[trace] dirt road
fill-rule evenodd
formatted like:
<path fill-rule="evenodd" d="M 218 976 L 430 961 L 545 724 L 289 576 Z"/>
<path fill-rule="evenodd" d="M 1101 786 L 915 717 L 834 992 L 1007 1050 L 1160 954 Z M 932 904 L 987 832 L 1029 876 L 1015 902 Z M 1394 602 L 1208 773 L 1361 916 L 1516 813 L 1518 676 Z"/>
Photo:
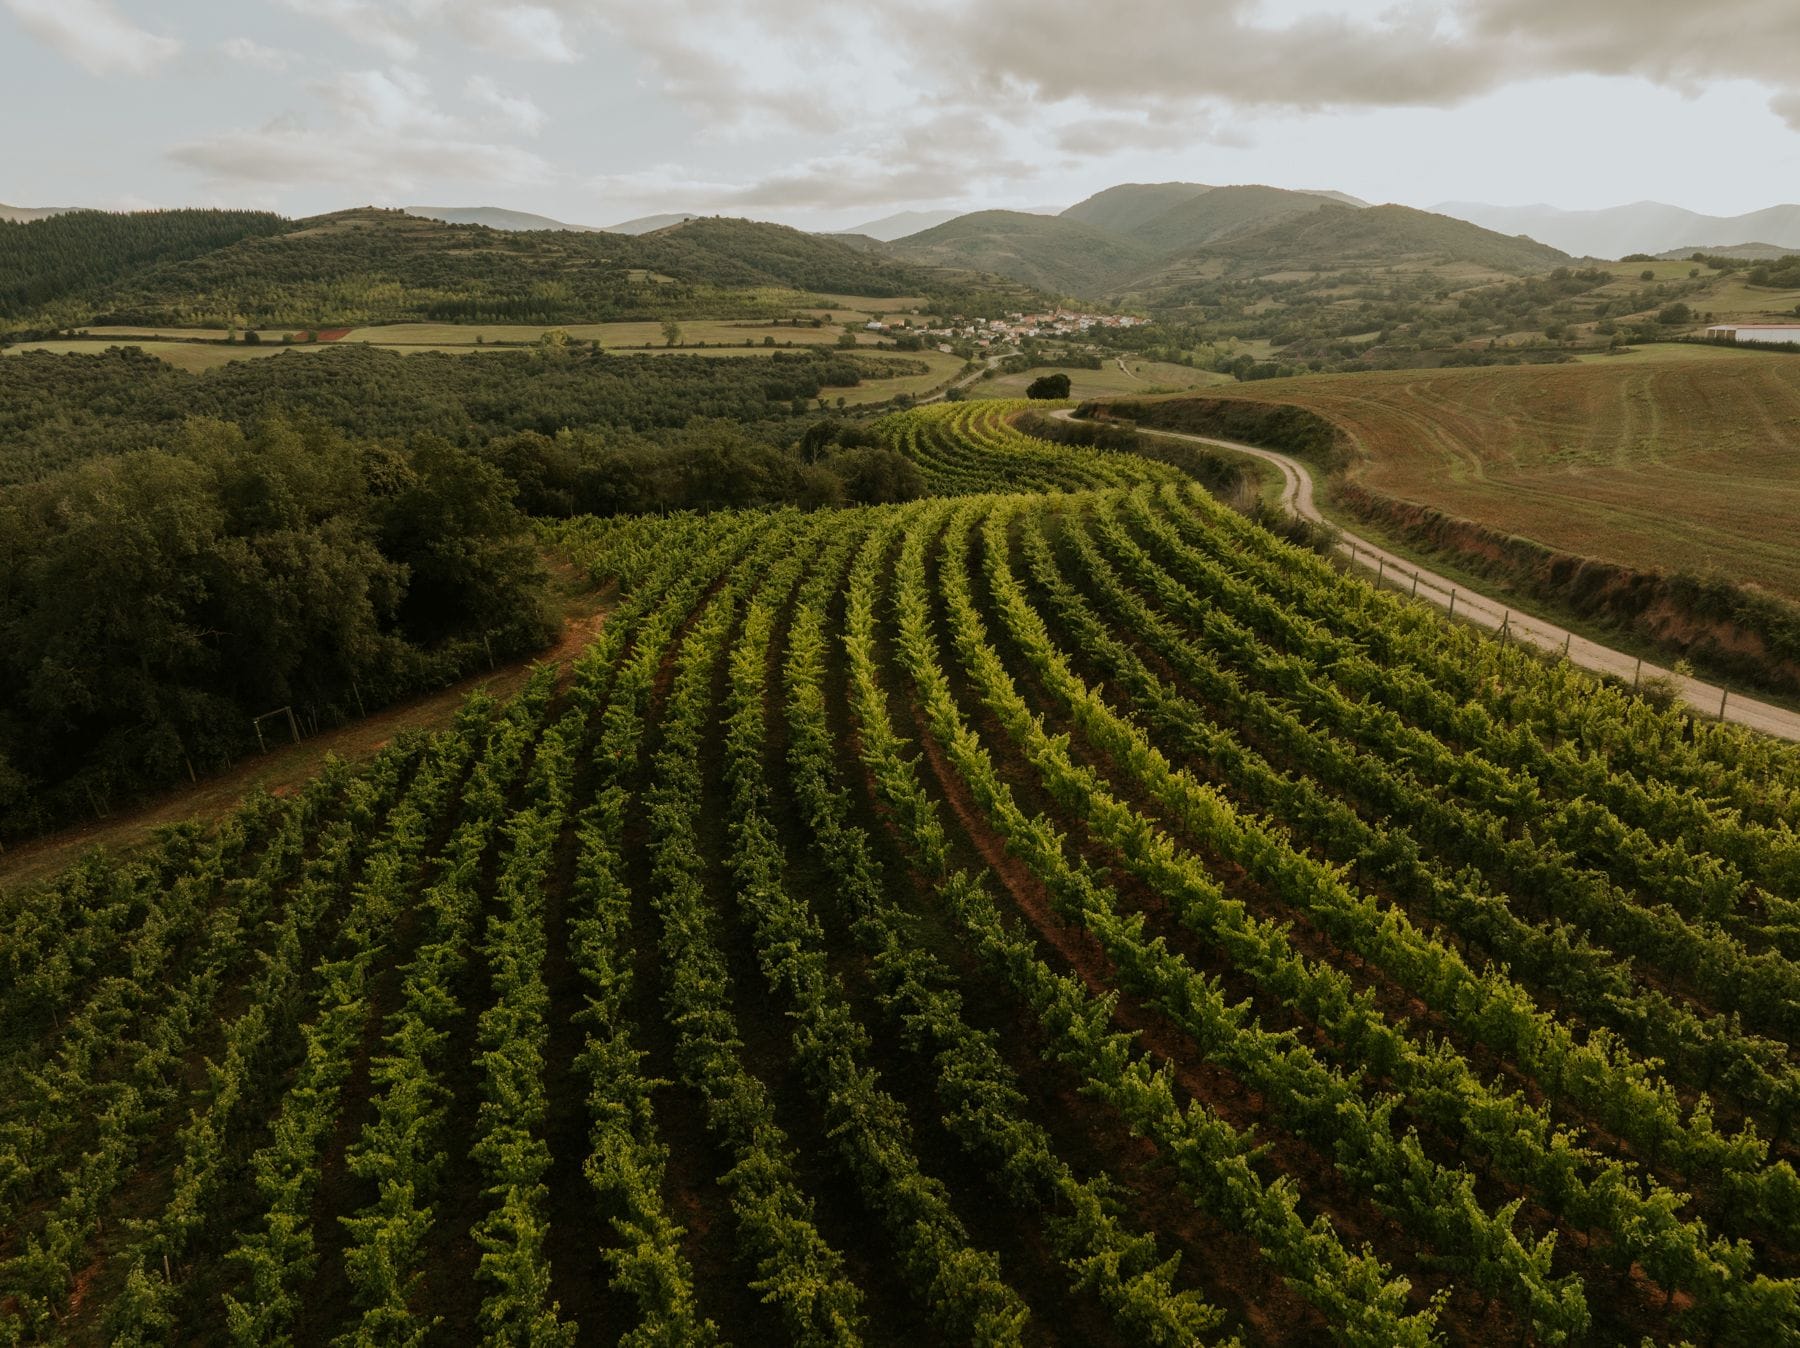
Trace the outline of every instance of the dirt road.
<path fill-rule="evenodd" d="M 1689 704 L 1702 713 L 1724 719 L 1781 738 L 1800 741 L 1800 714 L 1685 676 L 1575 634 L 1551 622 L 1516 611 L 1504 603 L 1471 590 L 1340 528 L 1337 552 L 1390 587 L 1400 588 L 1458 617 L 1546 651 L 1563 653 L 1578 666 L 1629 681 L 1664 677 L 1671 679 Z M 1138 433 L 1194 442 L 1254 457 L 1274 464 L 1284 476 L 1280 504 L 1303 520 L 1324 521 L 1314 499 L 1314 481 L 1308 468 L 1289 455 L 1241 443 L 1186 433 L 1140 429 Z M 1075 417 L 1070 408 L 1052 414 L 1065 420 Z"/>

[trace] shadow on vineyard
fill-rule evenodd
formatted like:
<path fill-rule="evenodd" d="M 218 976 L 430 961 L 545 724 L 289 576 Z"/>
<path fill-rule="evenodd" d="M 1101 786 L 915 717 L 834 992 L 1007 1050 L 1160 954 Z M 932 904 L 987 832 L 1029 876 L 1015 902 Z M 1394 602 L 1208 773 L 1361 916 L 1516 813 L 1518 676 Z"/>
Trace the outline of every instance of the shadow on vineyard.
<path fill-rule="evenodd" d="M 987 401 L 896 412 L 874 431 L 917 469 L 929 495 L 901 505 L 576 518 L 547 528 L 616 603 L 564 677 L 543 665 L 513 697 L 472 696 L 446 727 L 403 734 L 360 769 L 336 762 L 289 796 L 256 796 L 211 828 L 179 826 L 128 860 L 96 855 L 0 902 L 0 1323 L 11 1340 L 85 1343 L 470 1342 L 1115 1344 L 1789 1342 L 1800 1317 L 1794 1032 L 1800 1023 L 1800 757 L 1793 748 L 1668 710 L 1367 586 L 1229 509 L 1195 481 L 1207 466 L 1025 434 L 1021 404 Z"/>

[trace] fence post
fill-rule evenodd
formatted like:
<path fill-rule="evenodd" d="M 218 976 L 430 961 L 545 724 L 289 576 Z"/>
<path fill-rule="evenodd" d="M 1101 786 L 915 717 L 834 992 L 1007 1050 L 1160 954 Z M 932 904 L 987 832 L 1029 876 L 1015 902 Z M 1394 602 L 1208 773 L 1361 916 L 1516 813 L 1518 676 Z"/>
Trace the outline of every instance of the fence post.
<path fill-rule="evenodd" d="M 1641 655 L 1636 661 L 1632 686 L 1634 693 L 1638 690 L 1641 673 L 1642 663 Z"/>
<path fill-rule="evenodd" d="M 1416 599 L 1419 580 L 1419 575 L 1416 569 L 1413 578 L 1413 583 L 1411 593 L 1411 597 Z"/>
<path fill-rule="evenodd" d="M 1454 587 L 1451 588 L 1447 616 L 1453 618 L 1457 593 Z"/>
<path fill-rule="evenodd" d="M 1723 720 L 1725 716 L 1725 712 L 1728 695 L 1728 689 L 1722 691 L 1718 715 L 1719 719 Z"/>
<path fill-rule="evenodd" d="M 1376 584 L 1378 588 L 1383 581 L 1385 569 L 1385 556 L 1378 558 L 1378 572 Z"/>
<path fill-rule="evenodd" d="M 1562 652 L 1563 659 L 1567 660 L 1569 655 L 1570 646 L 1570 642 L 1572 638 L 1572 632 L 1566 632 L 1564 646 Z"/>

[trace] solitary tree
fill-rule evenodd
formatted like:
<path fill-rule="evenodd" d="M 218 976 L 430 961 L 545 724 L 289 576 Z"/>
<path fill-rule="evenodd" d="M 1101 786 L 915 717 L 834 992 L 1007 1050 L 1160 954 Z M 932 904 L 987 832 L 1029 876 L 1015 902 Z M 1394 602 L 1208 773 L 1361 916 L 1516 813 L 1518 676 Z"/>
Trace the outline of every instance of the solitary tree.
<path fill-rule="evenodd" d="M 1069 397 L 1071 385 L 1069 374 L 1062 372 L 1056 372 L 1039 377 L 1030 384 L 1026 391 L 1028 399 L 1063 399 Z"/>
<path fill-rule="evenodd" d="M 678 344 L 682 337 L 682 330 L 678 322 L 670 318 L 662 324 L 662 333 L 665 339 L 665 346 L 672 347 Z"/>

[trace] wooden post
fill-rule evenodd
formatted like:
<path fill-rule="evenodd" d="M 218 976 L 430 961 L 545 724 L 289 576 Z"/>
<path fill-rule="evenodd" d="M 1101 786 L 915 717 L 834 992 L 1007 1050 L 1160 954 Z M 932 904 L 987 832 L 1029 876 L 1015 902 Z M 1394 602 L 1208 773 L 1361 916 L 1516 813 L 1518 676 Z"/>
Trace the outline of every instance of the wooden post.
<path fill-rule="evenodd" d="M 1449 598 L 1448 613 L 1447 615 L 1453 619 L 1456 599 L 1456 590 L 1452 587 Z"/>
<path fill-rule="evenodd" d="M 1416 598 L 1419 580 L 1418 572 L 1415 569 L 1411 593 L 1411 597 Z"/>
<path fill-rule="evenodd" d="M 496 667 L 490 644 L 488 635 L 484 633 L 483 638 L 484 646 L 490 665 L 490 671 L 493 671 Z"/>
<path fill-rule="evenodd" d="M 1500 629 L 1500 636 L 1503 647 L 1507 645 L 1510 633 L 1510 609 L 1505 614 Z"/>
<path fill-rule="evenodd" d="M 366 709 L 360 694 L 360 690 L 358 682 L 353 679 L 353 692 L 359 707 L 359 715 L 365 718 L 367 717 Z"/>
<path fill-rule="evenodd" d="M 1638 689 L 1640 680 L 1642 664 L 1642 656 L 1636 658 L 1632 687 L 1635 693 Z"/>
<path fill-rule="evenodd" d="M 1719 719 L 1723 720 L 1725 716 L 1725 712 L 1728 695 L 1728 690 L 1722 690 L 1721 698 L 1718 715 Z"/>
<path fill-rule="evenodd" d="M 259 743 L 259 751 L 263 753 L 267 753 L 267 747 L 260 726 L 260 717 L 253 719 L 253 728 L 255 729 Z"/>
<path fill-rule="evenodd" d="M 1565 640 L 1562 652 L 1562 655 L 1565 660 L 1569 657 L 1570 642 L 1572 638 L 1572 632 L 1565 632 Z"/>
<path fill-rule="evenodd" d="M 1383 581 L 1385 568 L 1385 556 L 1378 558 L 1378 571 L 1376 584 L 1379 587 Z"/>
<path fill-rule="evenodd" d="M 292 707 L 290 705 L 285 708 L 294 744 L 300 743 L 301 737 Z"/>

